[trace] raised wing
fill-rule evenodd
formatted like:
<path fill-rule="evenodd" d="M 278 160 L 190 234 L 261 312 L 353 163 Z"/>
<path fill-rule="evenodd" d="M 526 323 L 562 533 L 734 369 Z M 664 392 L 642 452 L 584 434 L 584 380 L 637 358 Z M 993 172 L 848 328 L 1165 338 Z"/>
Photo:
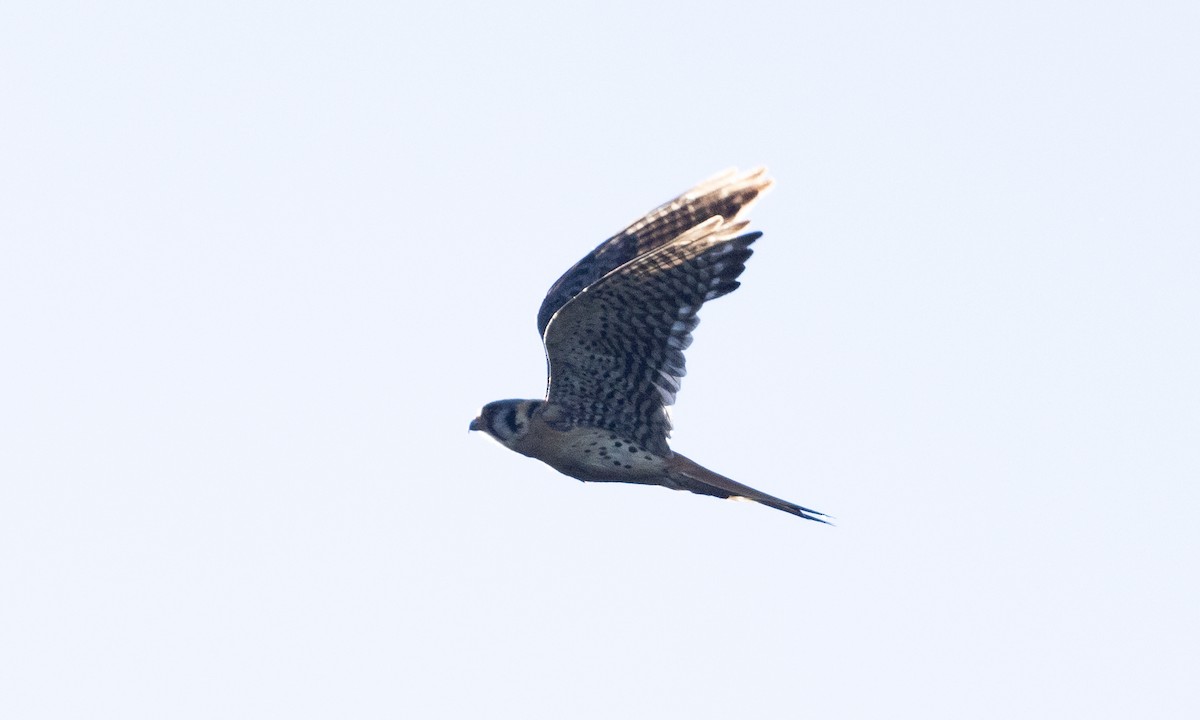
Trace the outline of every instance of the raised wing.
<path fill-rule="evenodd" d="M 734 170 L 728 170 L 705 181 L 673 200 L 652 211 L 620 233 L 602 243 L 559 278 L 550 289 L 538 312 L 538 330 L 543 339 L 552 316 L 570 300 L 590 285 L 622 265 L 671 241 L 683 233 L 713 217 L 719 216 L 730 222 L 751 205 L 773 182 L 765 176 L 766 168 L 759 168 L 740 175 Z"/>
<path fill-rule="evenodd" d="M 561 413 L 550 420 L 557 425 L 594 427 L 612 431 L 659 455 L 670 456 L 666 440 L 671 426 L 666 408 L 673 403 L 686 369 L 683 351 L 690 345 L 702 303 L 733 291 L 752 251 L 748 248 L 762 233 L 737 234 L 747 226 L 745 221 L 730 223 L 717 215 L 651 251 L 626 262 L 569 300 L 554 316 L 543 335 L 550 372 L 546 399 Z"/>

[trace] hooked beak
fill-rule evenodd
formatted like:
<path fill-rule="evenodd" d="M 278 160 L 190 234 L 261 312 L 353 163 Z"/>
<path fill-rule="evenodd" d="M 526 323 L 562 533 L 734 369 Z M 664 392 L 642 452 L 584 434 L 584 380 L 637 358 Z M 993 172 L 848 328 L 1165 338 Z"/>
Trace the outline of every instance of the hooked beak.
<path fill-rule="evenodd" d="M 482 417 L 477 417 L 470 422 L 469 427 L 469 431 L 478 431 L 482 429 Z"/>

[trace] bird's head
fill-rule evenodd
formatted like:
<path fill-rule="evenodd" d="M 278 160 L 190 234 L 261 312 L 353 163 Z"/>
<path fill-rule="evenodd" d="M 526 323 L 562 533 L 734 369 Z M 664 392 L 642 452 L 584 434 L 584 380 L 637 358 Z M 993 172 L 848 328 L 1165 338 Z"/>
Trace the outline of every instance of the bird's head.
<path fill-rule="evenodd" d="M 532 415 L 544 404 L 542 400 L 519 400 L 512 399 L 490 402 L 482 408 L 478 417 L 471 421 L 469 431 L 483 431 L 506 446 L 511 447 L 528 432 Z"/>

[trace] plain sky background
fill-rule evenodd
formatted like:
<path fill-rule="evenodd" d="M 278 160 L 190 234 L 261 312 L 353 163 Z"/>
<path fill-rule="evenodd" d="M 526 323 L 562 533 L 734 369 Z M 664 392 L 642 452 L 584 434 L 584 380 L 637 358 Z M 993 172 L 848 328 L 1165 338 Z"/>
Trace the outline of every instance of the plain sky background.
<path fill-rule="evenodd" d="M 1200 49 L 1196 2 L 557 3 L 17 2 L 0 7 L 0 711 L 4 718 L 1191 718 L 1200 716 Z M 544 368 L 534 315 L 550 282 L 603 238 L 716 170 L 764 164 L 778 182 L 751 215 L 764 234 L 737 293 L 705 307 L 675 414 L 674 448 L 735 479 L 838 517 L 832 529 L 762 507 L 643 487 L 581 484 L 465 430 L 480 405 L 496 398 L 541 396 Z"/>

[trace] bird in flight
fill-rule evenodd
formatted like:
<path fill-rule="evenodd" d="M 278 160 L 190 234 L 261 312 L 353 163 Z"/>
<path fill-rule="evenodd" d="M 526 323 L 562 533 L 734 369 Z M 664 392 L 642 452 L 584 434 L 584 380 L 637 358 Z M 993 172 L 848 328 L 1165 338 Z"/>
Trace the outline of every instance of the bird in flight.
<path fill-rule="evenodd" d="M 690 345 L 701 305 L 735 290 L 760 231 L 745 232 L 748 222 L 739 218 L 772 183 L 763 167 L 743 174 L 730 170 L 709 179 L 653 211 L 594 249 L 554 283 L 541 305 L 537 320 L 548 364 L 546 399 L 514 399 L 489 402 L 470 424 L 470 431 L 482 431 L 510 449 L 544 462 L 563 474 L 587 482 L 618 482 L 661 486 L 721 498 L 747 499 L 820 523 L 827 515 L 761 492 L 707 469 L 667 447 L 671 424 L 668 412 L 685 374 L 684 350 Z"/>

